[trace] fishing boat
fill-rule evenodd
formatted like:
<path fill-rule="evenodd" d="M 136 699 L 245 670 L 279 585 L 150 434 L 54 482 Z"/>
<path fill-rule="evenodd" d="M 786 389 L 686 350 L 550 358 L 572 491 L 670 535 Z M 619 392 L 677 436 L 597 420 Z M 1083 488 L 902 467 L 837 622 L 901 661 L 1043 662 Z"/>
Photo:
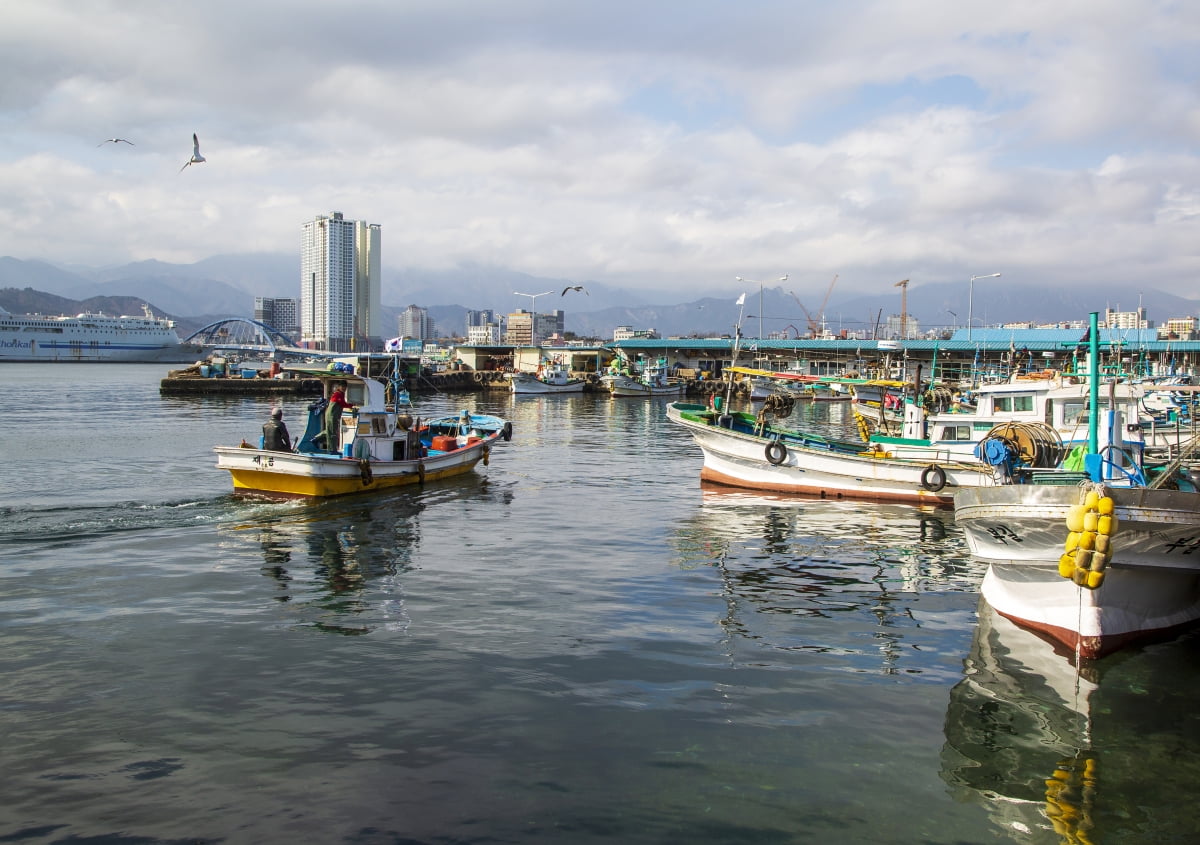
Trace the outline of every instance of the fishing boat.
<path fill-rule="evenodd" d="M 0 362 L 68 362 L 189 363 L 203 358 L 212 350 L 202 345 L 181 342 L 173 320 L 154 316 L 148 306 L 143 306 L 143 316 L 111 316 L 98 313 L 82 313 L 75 316 L 49 316 L 37 314 L 15 315 L 0 307 Z"/>
<path fill-rule="evenodd" d="M 556 361 L 545 361 L 533 372 L 522 371 L 509 374 L 511 394 L 551 394 L 583 392 L 587 383 L 584 379 L 572 377 L 565 365 Z"/>
<path fill-rule="evenodd" d="M 944 454 L 938 461 L 927 451 L 917 458 L 866 449 L 864 442 L 839 440 L 784 427 L 770 420 L 790 415 L 791 407 L 786 396 L 769 397 L 758 414 L 722 411 L 719 397 L 715 407 L 674 401 L 667 406 L 668 419 L 688 430 L 703 453 L 702 480 L 747 489 L 815 495 L 821 497 L 952 505 L 955 489 L 997 484 L 993 468 L 977 460 L 960 460 Z"/>
<path fill-rule="evenodd" d="M 217 468 L 230 472 L 235 494 L 280 498 L 324 498 L 363 493 L 373 493 L 465 474 L 482 461 L 486 467 L 496 442 L 511 440 L 512 423 L 497 417 L 469 413 L 423 420 L 410 414 L 410 407 L 388 403 L 387 387 L 382 381 L 343 370 L 304 370 L 305 377 L 321 378 L 326 395 L 309 405 L 306 426 L 293 451 L 269 450 L 244 441 L 238 446 L 216 446 Z M 323 412 L 336 385 L 344 385 L 344 394 L 352 409 L 341 417 L 337 449 L 329 447 Z"/>
<path fill-rule="evenodd" d="M 1013 475 L 1002 485 L 955 492 L 955 521 L 962 527 L 973 556 L 991 562 L 980 592 L 997 612 L 1086 659 L 1097 659 L 1135 641 L 1169 635 L 1200 620 L 1200 529 L 1200 494 L 1176 465 L 1165 466 L 1150 480 L 1138 454 L 1107 441 L 1101 448 L 1098 373 L 1094 373 L 1088 447 L 1081 472 L 1061 468 L 1029 475 Z M 1109 435 L 1123 431 L 1122 409 L 1114 405 L 1104 412 Z"/>
<path fill-rule="evenodd" d="M 612 397 L 678 396 L 682 393 L 683 387 L 682 383 L 669 377 L 665 359 L 660 359 L 652 363 L 646 362 L 628 371 L 609 373 L 601 377 L 601 381 L 608 389 Z"/>

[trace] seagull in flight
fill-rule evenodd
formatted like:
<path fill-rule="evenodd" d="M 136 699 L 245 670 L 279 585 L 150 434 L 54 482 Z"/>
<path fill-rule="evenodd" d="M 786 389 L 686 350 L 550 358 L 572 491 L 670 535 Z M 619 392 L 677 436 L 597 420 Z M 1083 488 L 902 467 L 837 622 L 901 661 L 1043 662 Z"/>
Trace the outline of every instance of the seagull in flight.
<path fill-rule="evenodd" d="M 135 145 L 126 139 L 122 138 L 111 138 L 104 141 L 97 145 L 97 147 L 102 146 L 107 143 L 125 143 L 131 145 Z"/>
<path fill-rule="evenodd" d="M 187 166 L 198 163 L 202 163 L 207 160 L 200 154 L 198 138 L 194 132 L 193 134 L 193 153 L 191 157 L 181 168 L 180 172 L 182 172 Z"/>
<path fill-rule="evenodd" d="M 560 295 L 561 296 L 565 295 L 569 291 L 573 290 L 579 292 L 583 292 L 587 295 L 591 296 L 586 289 L 581 285 L 574 286 L 569 286 L 565 287 Z"/>

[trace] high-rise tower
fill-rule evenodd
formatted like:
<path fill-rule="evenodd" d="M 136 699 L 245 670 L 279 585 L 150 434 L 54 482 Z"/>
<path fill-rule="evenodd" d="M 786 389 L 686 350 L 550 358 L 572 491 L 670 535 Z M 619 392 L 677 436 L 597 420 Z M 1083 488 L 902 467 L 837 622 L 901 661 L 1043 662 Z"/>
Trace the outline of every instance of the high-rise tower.
<path fill-rule="evenodd" d="M 334 351 L 366 351 L 381 348 L 381 313 L 380 226 L 359 221 L 345 220 L 339 211 L 327 215 L 321 215 L 303 225 L 301 251 L 301 340 L 316 348 Z"/>

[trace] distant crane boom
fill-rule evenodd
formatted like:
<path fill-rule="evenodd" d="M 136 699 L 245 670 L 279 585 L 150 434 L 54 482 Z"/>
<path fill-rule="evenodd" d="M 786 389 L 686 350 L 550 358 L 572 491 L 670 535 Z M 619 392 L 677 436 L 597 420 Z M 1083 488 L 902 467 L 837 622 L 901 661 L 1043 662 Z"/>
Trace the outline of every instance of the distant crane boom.
<path fill-rule="evenodd" d="M 902 289 L 902 296 L 900 322 L 900 331 L 901 339 L 907 339 L 907 305 L 906 301 L 907 287 L 910 280 L 905 279 L 893 285 Z"/>

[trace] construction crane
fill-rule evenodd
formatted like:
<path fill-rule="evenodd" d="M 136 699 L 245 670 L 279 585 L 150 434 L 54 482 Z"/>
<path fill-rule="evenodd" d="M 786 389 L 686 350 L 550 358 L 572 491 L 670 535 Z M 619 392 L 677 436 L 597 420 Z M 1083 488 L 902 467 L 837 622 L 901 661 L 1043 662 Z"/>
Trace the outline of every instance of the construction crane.
<path fill-rule="evenodd" d="M 809 330 L 810 336 L 814 338 L 819 337 L 823 330 L 824 311 L 829 299 L 839 274 L 835 274 L 825 295 L 816 317 L 806 308 L 793 291 L 789 291 L 790 294 L 800 307 L 805 315 Z"/>
<path fill-rule="evenodd" d="M 904 279 L 893 286 L 901 287 L 902 293 L 900 324 L 900 335 L 902 340 L 907 338 L 907 303 L 906 296 L 909 279 Z"/>

